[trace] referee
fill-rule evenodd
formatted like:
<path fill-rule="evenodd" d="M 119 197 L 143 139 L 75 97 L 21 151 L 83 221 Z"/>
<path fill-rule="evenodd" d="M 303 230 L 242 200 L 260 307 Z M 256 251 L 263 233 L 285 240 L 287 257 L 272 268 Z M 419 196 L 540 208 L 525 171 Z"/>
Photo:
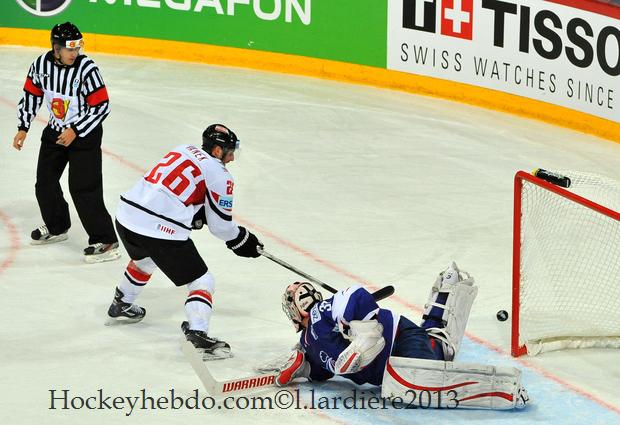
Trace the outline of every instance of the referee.
<path fill-rule="evenodd" d="M 51 33 L 51 50 L 37 58 L 30 67 L 24 87 L 24 94 L 18 106 L 18 131 L 13 140 L 13 147 L 21 151 L 31 123 L 44 101 L 50 112 L 49 122 L 42 134 L 37 166 L 35 191 L 44 224 L 31 232 L 31 243 L 37 245 L 58 242 L 68 239 L 67 232 L 71 225 L 68 205 L 64 198 L 59 179 L 69 163 L 69 190 L 79 217 L 89 237 L 89 246 L 84 249 L 84 258 L 87 264 L 113 260 L 120 257 L 118 242 L 111 219 L 103 201 L 102 158 L 101 145 L 103 132 L 102 123 L 110 112 L 107 90 L 98 68 L 92 59 L 82 54 L 83 38 L 78 28 L 69 22 L 53 26 Z"/>

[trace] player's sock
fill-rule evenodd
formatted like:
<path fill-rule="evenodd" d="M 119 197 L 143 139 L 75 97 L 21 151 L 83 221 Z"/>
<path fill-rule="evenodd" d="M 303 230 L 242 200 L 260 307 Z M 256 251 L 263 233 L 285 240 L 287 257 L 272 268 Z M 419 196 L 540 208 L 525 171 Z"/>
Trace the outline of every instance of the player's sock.
<path fill-rule="evenodd" d="M 123 301 L 129 303 L 133 303 L 150 279 L 151 275 L 155 268 L 154 263 L 149 259 L 135 261 L 131 260 L 128 264 L 118 287 L 122 292 L 124 294 Z"/>
<path fill-rule="evenodd" d="M 189 325 L 189 329 L 208 332 L 209 328 L 209 323 L 212 312 L 213 304 L 213 296 L 215 285 L 214 279 L 209 271 L 202 276 L 191 282 L 187 285 L 189 292 L 188 296 L 185 302 L 185 309 Z"/>
<path fill-rule="evenodd" d="M 213 303 L 211 295 L 207 290 L 194 290 L 189 293 L 185 303 L 185 308 L 188 319 L 190 329 L 207 332 L 212 311 L 212 303 Z"/>

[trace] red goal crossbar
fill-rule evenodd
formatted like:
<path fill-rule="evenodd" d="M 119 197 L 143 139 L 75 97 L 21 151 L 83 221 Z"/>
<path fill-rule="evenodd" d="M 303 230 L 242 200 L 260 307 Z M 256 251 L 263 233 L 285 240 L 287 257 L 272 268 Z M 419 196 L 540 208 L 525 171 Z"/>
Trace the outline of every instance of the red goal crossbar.
<path fill-rule="evenodd" d="M 514 183 L 514 204 L 513 227 L 513 259 L 512 282 L 512 325 L 511 348 L 512 356 L 518 357 L 528 353 L 525 344 L 520 344 L 519 339 L 520 307 L 520 288 L 521 276 L 520 272 L 521 256 L 521 226 L 522 204 L 522 196 L 523 180 L 527 181 L 563 197 L 615 220 L 620 222 L 620 213 L 605 207 L 597 203 L 582 197 L 562 187 L 555 185 L 524 171 L 518 171 L 515 176 Z"/>

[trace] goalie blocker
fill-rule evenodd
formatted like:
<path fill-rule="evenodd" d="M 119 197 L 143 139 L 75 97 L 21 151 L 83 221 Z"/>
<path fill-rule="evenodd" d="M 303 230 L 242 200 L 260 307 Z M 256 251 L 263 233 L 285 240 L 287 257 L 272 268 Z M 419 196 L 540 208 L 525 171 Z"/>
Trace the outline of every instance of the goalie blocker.
<path fill-rule="evenodd" d="M 521 373 L 518 369 L 510 367 L 498 367 L 464 363 L 396 357 L 390 357 L 383 378 L 381 396 L 397 402 L 401 401 L 411 407 L 430 408 L 464 408 L 504 410 L 524 407 L 530 401 L 526 391 L 521 384 Z"/>

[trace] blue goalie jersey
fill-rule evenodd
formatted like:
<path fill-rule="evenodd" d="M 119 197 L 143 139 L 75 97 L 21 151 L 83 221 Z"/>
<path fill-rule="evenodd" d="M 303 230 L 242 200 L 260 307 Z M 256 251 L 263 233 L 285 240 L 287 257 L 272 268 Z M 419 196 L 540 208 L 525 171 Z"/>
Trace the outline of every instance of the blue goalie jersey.
<path fill-rule="evenodd" d="M 358 384 L 369 383 L 375 385 L 381 385 L 382 380 L 387 361 L 391 352 L 400 316 L 379 307 L 370 293 L 359 285 L 355 285 L 337 293 L 332 297 L 317 304 L 311 309 L 308 328 L 303 330 L 301 334 L 300 342 L 305 352 L 306 359 L 311 365 L 310 380 L 321 381 L 333 377 L 335 373 L 334 368 L 336 360 L 342 351 L 348 347 L 349 341 L 344 338 L 340 332 L 340 326 L 346 329 L 350 321 L 377 319 L 383 326 L 383 336 L 387 344 L 379 355 L 367 366 L 357 373 L 341 375 Z"/>

